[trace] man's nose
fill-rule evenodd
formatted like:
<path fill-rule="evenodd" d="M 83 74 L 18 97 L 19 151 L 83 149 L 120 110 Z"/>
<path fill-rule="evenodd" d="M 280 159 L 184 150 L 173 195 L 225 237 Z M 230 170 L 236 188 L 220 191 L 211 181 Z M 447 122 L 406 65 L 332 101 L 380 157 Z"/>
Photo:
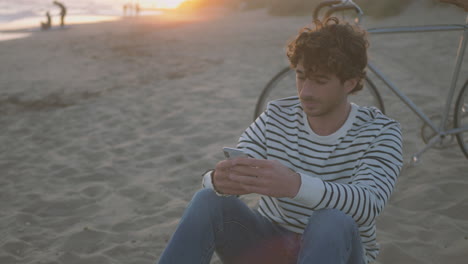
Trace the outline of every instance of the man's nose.
<path fill-rule="evenodd" d="M 308 79 L 306 79 L 303 83 L 303 84 L 302 88 L 300 92 L 300 96 L 309 96 L 313 95 L 314 87 L 314 85 L 312 81 Z"/>

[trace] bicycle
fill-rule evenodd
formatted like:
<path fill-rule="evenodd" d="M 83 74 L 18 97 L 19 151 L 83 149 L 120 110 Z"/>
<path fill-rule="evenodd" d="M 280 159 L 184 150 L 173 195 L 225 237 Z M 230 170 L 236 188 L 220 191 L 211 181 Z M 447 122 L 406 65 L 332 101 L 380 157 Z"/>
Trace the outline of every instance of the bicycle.
<path fill-rule="evenodd" d="M 423 125 L 421 129 L 421 136 L 425 144 L 424 148 L 412 155 L 411 162 L 413 164 L 418 162 L 422 154 L 432 147 L 438 147 L 440 148 L 448 146 L 455 136 L 458 144 L 466 158 L 468 159 L 468 78 L 464 83 L 459 93 L 455 104 L 453 116 L 453 123 L 449 122 L 450 112 L 453 102 L 455 91 L 461 68 L 468 37 L 468 15 L 467 15 L 465 24 L 445 25 L 405 26 L 373 28 L 365 29 L 370 34 L 394 34 L 424 32 L 457 31 L 461 31 L 457 55 L 455 59 L 455 67 L 452 74 L 449 91 L 447 95 L 444 111 L 439 126 L 436 125 L 434 120 L 430 118 L 410 99 L 402 92 L 397 87 L 372 61 L 368 62 L 367 69 L 388 88 L 423 121 Z M 280 90 L 285 91 L 288 89 L 276 89 L 280 83 L 290 83 L 294 85 L 295 78 L 294 70 L 287 66 L 279 72 L 266 84 L 257 100 L 254 115 L 254 120 L 264 111 L 267 102 L 271 101 L 272 98 L 278 99 L 290 96 L 291 95 L 279 94 Z M 326 9 L 323 19 L 327 18 L 339 11 L 353 10 L 356 14 L 355 23 L 359 25 L 364 14 L 361 8 L 351 0 L 331 0 L 322 2 L 314 9 L 313 16 L 314 21 L 322 11 L 322 9 Z M 375 106 L 385 113 L 384 102 L 373 80 L 367 75 L 364 81 L 364 89 L 355 95 L 352 95 L 351 100 L 359 105 L 366 106 Z M 456 0 L 441 0 L 441 2 L 450 2 L 460 7 Z M 462 7 L 468 12 L 468 5 Z M 271 95 L 274 90 L 276 95 L 272 97 Z"/>

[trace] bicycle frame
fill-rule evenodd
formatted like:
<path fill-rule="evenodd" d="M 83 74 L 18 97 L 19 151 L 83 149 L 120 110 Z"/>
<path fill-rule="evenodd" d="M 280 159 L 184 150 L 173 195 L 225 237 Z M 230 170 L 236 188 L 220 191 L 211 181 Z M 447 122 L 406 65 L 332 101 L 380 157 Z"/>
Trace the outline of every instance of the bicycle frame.
<path fill-rule="evenodd" d="M 366 29 L 371 34 L 383 34 L 406 33 L 427 32 L 450 31 L 463 31 L 460 38 L 459 45 L 455 62 L 455 67 L 452 74 L 451 82 L 441 122 L 439 127 L 410 99 L 393 84 L 373 63 L 369 62 L 368 65 L 369 70 L 375 74 L 379 79 L 385 83 L 388 88 L 400 99 L 426 124 L 437 134 L 428 142 L 424 148 L 413 156 L 412 161 L 417 162 L 420 155 L 435 144 L 441 141 L 445 136 L 468 131 L 468 126 L 460 128 L 446 130 L 445 128 L 449 115 L 461 67 L 468 40 L 468 14 L 467 16 L 465 25 L 436 25 L 420 26 L 410 27 L 412 26 L 400 27 L 374 28 Z"/>

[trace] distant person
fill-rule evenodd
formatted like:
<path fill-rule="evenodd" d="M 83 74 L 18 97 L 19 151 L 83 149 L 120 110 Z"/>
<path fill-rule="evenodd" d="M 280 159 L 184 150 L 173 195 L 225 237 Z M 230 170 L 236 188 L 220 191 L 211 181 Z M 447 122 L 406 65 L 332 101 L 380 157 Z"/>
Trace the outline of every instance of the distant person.
<path fill-rule="evenodd" d="M 63 28 L 64 24 L 64 19 L 67 12 L 67 10 L 63 3 L 57 1 L 53 1 L 53 4 L 58 6 L 61 10 L 60 12 L 61 20 L 61 24 L 60 24 Z"/>
<path fill-rule="evenodd" d="M 51 28 L 51 17 L 49 11 L 46 12 L 47 22 L 41 22 L 41 29 L 43 30 L 47 30 Z"/>
<path fill-rule="evenodd" d="M 127 4 L 124 4 L 123 6 L 123 10 L 124 16 L 126 16 L 127 10 Z"/>
<path fill-rule="evenodd" d="M 137 2 L 137 4 L 135 4 L 135 13 L 138 17 L 139 14 L 141 9 L 140 10 L 140 6 Z"/>
<path fill-rule="evenodd" d="M 128 15 L 130 15 L 131 16 L 133 11 L 131 10 L 133 10 L 133 6 L 132 3 L 127 3 L 126 5 L 126 9 L 128 9 Z"/>

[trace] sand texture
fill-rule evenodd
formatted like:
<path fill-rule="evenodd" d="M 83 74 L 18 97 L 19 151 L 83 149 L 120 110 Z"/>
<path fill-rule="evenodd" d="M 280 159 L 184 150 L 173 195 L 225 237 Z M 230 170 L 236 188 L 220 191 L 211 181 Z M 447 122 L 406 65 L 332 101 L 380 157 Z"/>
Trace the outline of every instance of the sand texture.
<path fill-rule="evenodd" d="M 235 146 L 240 133 L 251 123 L 256 100 L 264 84 L 287 63 L 283 48 L 288 40 L 309 22 L 309 17 L 272 17 L 264 10 L 238 12 L 210 10 L 204 13 L 125 19 L 114 22 L 71 26 L 66 30 L 34 33 L 31 37 L 0 42 L 0 263 L 131 264 L 156 262 L 174 230 L 185 207 L 200 186 L 201 174 L 222 159 L 222 146 Z M 378 221 L 378 239 L 382 247 L 377 263 L 455 263 L 468 263 L 468 161 L 456 145 L 445 149 L 430 149 L 417 166 L 409 166 L 410 155 L 424 146 L 419 133 L 422 122 L 388 91 L 383 91 L 388 115 L 400 121 L 403 127 L 406 163 L 393 196 Z M 459 38 L 456 32 L 442 34 L 371 37 L 371 58 L 430 116 L 441 113 Z M 465 13 L 453 7 L 434 9 L 419 0 L 399 17 L 364 21 L 367 26 L 393 25 L 411 23 L 465 23 Z M 467 78 L 466 58 L 459 85 Z M 243 198 L 250 205 L 255 206 L 255 195 Z"/>

